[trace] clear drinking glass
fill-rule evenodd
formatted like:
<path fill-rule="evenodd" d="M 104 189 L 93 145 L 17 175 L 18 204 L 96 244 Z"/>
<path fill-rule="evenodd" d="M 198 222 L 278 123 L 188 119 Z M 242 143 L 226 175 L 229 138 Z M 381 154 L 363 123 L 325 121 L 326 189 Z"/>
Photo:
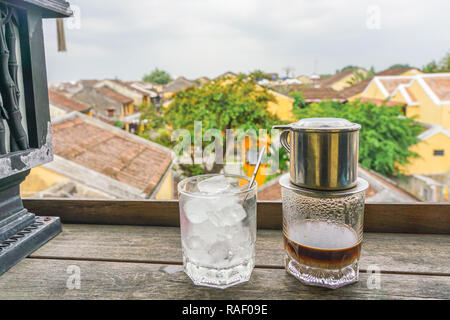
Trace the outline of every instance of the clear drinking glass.
<path fill-rule="evenodd" d="M 248 281 L 254 266 L 256 233 L 256 183 L 249 189 L 250 178 L 244 176 L 211 174 L 191 177 L 183 180 L 178 185 L 180 213 L 181 240 L 182 244 L 184 270 L 196 285 L 224 288 L 243 282 Z"/>
<path fill-rule="evenodd" d="M 286 257 L 285 263 L 286 271 L 305 284 L 333 288 L 337 288 L 357 281 L 359 274 L 359 261 L 363 236 L 363 226 L 365 191 L 369 185 L 365 180 L 358 178 L 357 185 L 353 188 L 340 191 L 320 191 L 298 187 L 289 182 L 289 175 L 285 175 L 279 180 L 282 187 L 283 217 L 283 232 Z"/>

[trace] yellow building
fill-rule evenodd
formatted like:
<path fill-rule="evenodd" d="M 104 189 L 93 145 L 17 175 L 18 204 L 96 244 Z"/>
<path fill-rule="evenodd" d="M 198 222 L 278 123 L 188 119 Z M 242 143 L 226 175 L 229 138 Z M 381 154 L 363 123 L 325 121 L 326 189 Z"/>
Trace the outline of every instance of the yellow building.
<path fill-rule="evenodd" d="M 271 113 L 277 116 L 280 120 L 290 122 L 296 121 L 293 114 L 293 104 L 295 99 L 291 97 L 269 89 L 269 93 L 273 95 L 276 101 L 270 101 L 267 106 L 267 110 Z M 257 154 L 251 155 L 251 139 L 247 138 L 245 139 L 242 158 L 243 160 L 243 168 L 248 177 L 252 177 L 255 167 Z M 268 164 L 261 164 L 261 166 L 255 180 L 260 187 L 264 183 L 267 177 Z M 269 147 L 270 145 L 270 136 L 259 137 L 256 148 L 261 149 L 261 146 L 265 144 Z M 264 88 L 260 87 L 258 88 L 262 89 Z"/>
<path fill-rule="evenodd" d="M 410 148 L 410 150 L 418 153 L 420 157 L 410 159 L 410 163 L 402 168 L 402 173 L 407 175 L 418 174 L 424 175 L 437 174 L 446 174 L 450 169 L 450 131 L 445 129 L 441 126 L 434 125 L 429 127 L 426 131 L 419 135 L 420 142 Z"/>
<path fill-rule="evenodd" d="M 174 155 L 171 150 L 155 143 L 124 131 L 97 119 L 89 117 L 77 112 L 73 112 L 53 122 L 52 126 L 54 150 L 54 160 L 40 167 L 32 169 L 30 174 L 21 186 L 22 196 L 43 197 L 104 198 L 131 199 L 173 199 L 174 184 L 171 170 Z"/>
<path fill-rule="evenodd" d="M 272 90 L 268 90 L 270 94 L 272 94 L 275 98 L 275 102 L 269 102 L 267 107 L 268 111 L 277 116 L 280 120 L 285 121 L 292 122 L 296 120 L 293 114 L 293 107 L 295 100 L 294 98 Z"/>
<path fill-rule="evenodd" d="M 339 91 L 351 86 L 351 83 L 359 81 L 355 76 L 356 71 L 357 72 L 365 76 L 368 72 L 364 69 L 360 68 L 350 68 L 326 78 L 320 79 L 317 84 L 322 88 L 329 87 L 335 90 Z"/>
<path fill-rule="evenodd" d="M 303 84 L 308 84 L 312 82 L 312 81 L 308 76 L 304 75 L 299 75 L 301 76 L 297 76 L 296 79 L 300 81 Z"/>
<path fill-rule="evenodd" d="M 210 81 L 212 81 L 207 77 L 203 76 L 201 77 L 196 79 L 196 83 L 197 81 L 200 86 L 205 84 L 209 82 Z"/>
<path fill-rule="evenodd" d="M 107 80 L 99 81 L 94 87 L 99 87 L 106 86 L 119 93 L 127 97 L 132 99 L 135 106 L 138 106 L 144 104 L 150 104 L 150 93 L 146 90 L 132 85 L 122 81 L 118 79 L 105 79 Z"/>
<path fill-rule="evenodd" d="M 405 104 L 405 115 L 408 117 L 415 117 L 415 120 L 423 122 L 442 126 L 446 129 L 450 129 L 450 73 L 438 73 L 434 74 L 421 74 L 414 76 L 385 76 L 375 77 L 361 94 L 361 99 L 373 101 L 388 104 Z"/>
<path fill-rule="evenodd" d="M 340 91 L 340 94 L 349 101 L 353 101 L 361 98 L 362 93 L 372 81 L 374 77 L 373 76 L 365 79 L 355 84 Z M 413 68 L 393 68 L 391 69 L 387 69 L 382 71 L 375 74 L 375 76 L 412 76 L 422 74 L 420 70 Z"/>
<path fill-rule="evenodd" d="M 267 137 L 259 137 L 259 140 L 257 141 L 255 146 L 251 145 L 254 143 L 250 137 L 246 137 L 243 142 L 244 147 L 242 149 L 242 153 L 241 157 L 243 160 L 243 168 L 244 172 L 248 177 L 252 177 L 253 174 L 256 167 L 257 160 L 259 155 L 257 151 L 261 150 L 263 145 L 271 145 L 268 142 L 269 138 Z M 268 172 L 267 172 L 269 165 L 267 164 L 261 163 L 259 170 L 255 178 L 256 183 L 260 186 L 264 184 L 267 177 Z"/>
<path fill-rule="evenodd" d="M 410 159 L 411 163 L 403 168 L 404 172 L 409 175 L 414 174 L 437 174 L 444 173 L 450 170 L 450 81 L 450 73 L 440 73 L 436 74 L 419 74 L 412 76 L 375 76 L 361 95 L 361 100 L 367 100 L 386 105 L 396 105 L 400 104 L 404 105 L 404 111 L 406 116 L 422 123 L 426 129 L 418 138 L 422 141 L 411 147 L 411 150 L 419 154 L 420 158 Z"/>

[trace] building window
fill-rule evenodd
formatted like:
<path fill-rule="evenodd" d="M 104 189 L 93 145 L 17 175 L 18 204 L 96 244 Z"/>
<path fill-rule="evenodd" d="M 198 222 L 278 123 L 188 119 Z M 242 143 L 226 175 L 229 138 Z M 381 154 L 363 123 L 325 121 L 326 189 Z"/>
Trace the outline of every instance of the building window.
<path fill-rule="evenodd" d="M 107 113 L 108 117 L 113 118 L 114 116 L 114 111 L 116 111 L 112 108 L 108 108 L 107 111 Z"/>
<path fill-rule="evenodd" d="M 433 153 L 434 156 L 444 156 L 444 150 L 434 150 Z"/>

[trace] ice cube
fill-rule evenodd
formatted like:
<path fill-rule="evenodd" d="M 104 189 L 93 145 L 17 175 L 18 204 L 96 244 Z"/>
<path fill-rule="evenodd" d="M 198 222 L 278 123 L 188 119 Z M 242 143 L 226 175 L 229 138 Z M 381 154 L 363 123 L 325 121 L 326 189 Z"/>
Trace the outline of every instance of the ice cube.
<path fill-rule="evenodd" d="M 223 176 L 225 175 L 219 175 L 200 181 L 198 184 L 198 188 L 201 192 L 209 194 L 215 194 L 222 193 L 226 191 L 230 191 L 232 188 L 235 189 L 235 179 L 228 177 Z"/>
<path fill-rule="evenodd" d="M 189 200 L 185 203 L 183 208 L 186 216 L 188 220 L 192 223 L 197 224 L 204 222 L 208 219 L 208 214 L 212 207 L 208 200 L 206 199 L 196 198 Z"/>
<path fill-rule="evenodd" d="M 198 236 L 192 236 L 188 238 L 187 237 L 186 244 L 189 249 L 196 250 L 204 248 L 206 245 L 206 243 Z"/>
<path fill-rule="evenodd" d="M 209 258 L 209 256 L 207 252 L 207 245 L 203 239 L 197 236 L 193 236 L 188 238 L 184 241 L 183 248 L 183 249 L 189 258 L 191 260 L 196 263 L 203 264 L 208 262 Z"/>
<path fill-rule="evenodd" d="M 218 263 L 228 259 L 229 258 L 230 250 L 230 246 L 228 242 L 226 241 L 220 241 L 213 243 L 210 247 L 208 253 L 210 256 L 212 264 L 213 263 Z"/>
<path fill-rule="evenodd" d="M 215 226 L 220 227 L 232 226 L 237 224 L 241 221 L 246 218 L 246 212 L 242 205 L 235 201 L 230 201 L 230 199 L 226 199 L 228 200 L 223 202 L 217 203 L 216 210 L 209 212 L 208 218 Z"/>
<path fill-rule="evenodd" d="M 189 236 L 196 236 L 198 237 L 208 245 L 212 244 L 220 239 L 223 232 L 220 227 L 219 229 L 208 220 L 205 221 L 199 224 L 192 224 L 190 227 Z"/>

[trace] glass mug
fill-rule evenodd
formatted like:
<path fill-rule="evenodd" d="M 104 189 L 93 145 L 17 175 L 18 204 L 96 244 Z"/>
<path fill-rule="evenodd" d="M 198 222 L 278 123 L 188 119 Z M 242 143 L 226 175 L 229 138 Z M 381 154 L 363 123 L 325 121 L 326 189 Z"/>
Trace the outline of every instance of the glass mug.
<path fill-rule="evenodd" d="M 196 285 L 224 288 L 249 280 L 255 263 L 256 221 L 256 193 L 257 183 L 249 187 L 250 178 L 244 176 L 234 175 L 215 175 L 207 174 L 186 178 L 178 184 L 180 213 L 180 221 L 184 271 Z"/>
<path fill-rule="evenodd" d="M 320 191 L 297 187 L 290 182 L 289 174 L 285 174 L 279 181 L 282 187 L 283 233 L 285 253 L 285 263 L 286 271 L 305 284 L 325 287 L 334 289 L 358 281 L 359 273 L 359 261 L 363 236 L 363 227 L 365 191 L 368 187 L 368 182 L 359 177 L 355 188 L 339 191 Z"/>

